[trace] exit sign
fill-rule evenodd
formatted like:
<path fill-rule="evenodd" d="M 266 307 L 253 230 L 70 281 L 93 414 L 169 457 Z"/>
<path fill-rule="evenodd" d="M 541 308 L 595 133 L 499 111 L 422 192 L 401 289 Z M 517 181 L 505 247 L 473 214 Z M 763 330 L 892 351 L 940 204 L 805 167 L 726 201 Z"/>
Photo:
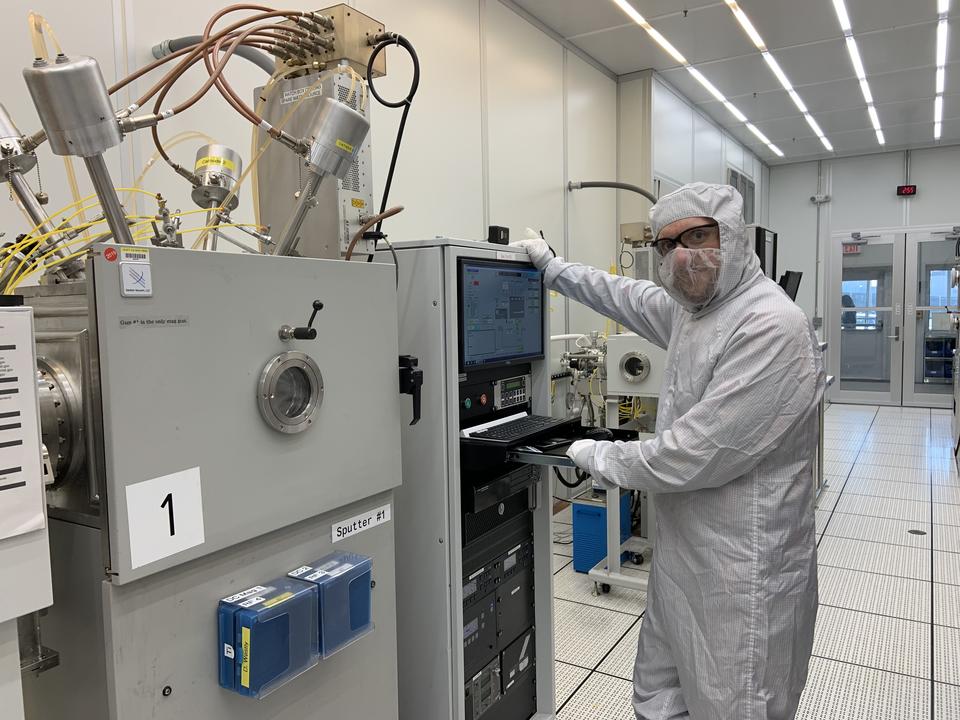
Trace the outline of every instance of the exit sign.
<path fill-rule="evenodd" d="M 858 243 L 843 243 L 843 255 L 860 254 L 861 252 L 862 244 Z"/>
<path fill-rule="evenodd" d="M 897 196 L 915 196 L 917 193 L 917 185 L 901 185 L 897 187 Z"/>

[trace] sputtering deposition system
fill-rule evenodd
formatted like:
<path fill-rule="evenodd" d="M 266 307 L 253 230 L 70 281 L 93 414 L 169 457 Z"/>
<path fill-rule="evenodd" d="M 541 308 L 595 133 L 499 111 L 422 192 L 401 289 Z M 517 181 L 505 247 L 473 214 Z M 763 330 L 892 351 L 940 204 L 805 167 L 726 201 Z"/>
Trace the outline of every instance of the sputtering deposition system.
<path fill-rule="evenodd" d="M 396 270 L 381 263 L 343 261 L 351 255 L 369 256 L 383 240 L 382 219 L 401 210 L 385 208 L 393 164 L 379 212 L 373 205 L 368 116 L 373 77 L 385 74 L 385 49 L 402 46 L 416 59 L 411 43 L 354 9 L 341 5 L 313 12 L 233 5 L 215 13 L 199 35 L 159 44 L 155 61 L 108 87 L 94 58 L 65 54 L 43 17 L 31 15 L 36 58 L 23 74 L 43 129 L 27 136 L 0 107 L 0 171 L 34 227 L 0 249 L 0 290 L 33 311 L 40 439 L 49 456 L 49 533 L 54 595 L 47 614 L 26 616 L 30 633 L 20 633 L 25 717 L 31 720 L 177 718 L 232 719 L 327 717 L 398 718 L 394 494 L 401 481 L 400 427 L 419 409 L 420 371 L 415 357 L 398 358 Z M 245 161 L 236 150 L 211 141 L 198 148 L 192 167 L 175 162 L 156 129 L 214 88 L 252 126 L 253 152 Z M 162 161 L 188 182 L 197 211 L 171 211 L 166 199 L 139 187 L 116 190 L 102 155 L 137 130 L 152 132 Z M 43 141 L 58 155 L 82 160 L 97 195 L 52 214 L 25 180 Z M 273 70 L 251 106 L 222 72 L 234 56 Z M 192 96 L 170 107 L 165 102 L 171 88 L 195 64 L 207 68 L 207 78 Z M 247 178 L 254 184 L 256 223 L 237 222 L 235 216 Z M 134 82 L 143 95 L 119 110 L 111 96 Z M 157 205 L 154 214 L 134 215 L 128 201 L 135 192 Z M 59 660 L 38 665 L 44 650 Z M 183 227 L 191 212 L 203 225 Z M 402 104 L 406 116 L 415 86 Z"/>

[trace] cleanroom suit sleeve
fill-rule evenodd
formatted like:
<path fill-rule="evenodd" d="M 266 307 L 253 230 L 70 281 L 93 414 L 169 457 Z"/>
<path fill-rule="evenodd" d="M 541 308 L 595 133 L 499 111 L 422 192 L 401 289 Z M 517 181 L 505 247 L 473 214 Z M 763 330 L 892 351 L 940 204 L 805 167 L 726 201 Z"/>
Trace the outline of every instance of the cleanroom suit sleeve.
<path fill-rule="evenodd" d="M 768 327 L 735 334 L 717 362 L 701 399 L 654 439 L 635 442 L 597 442 L 591 456 L 576 460 L 588 471 L 622 487 L 648 490 L 656 493 L 681 492 L 720 486 L 748 473 L 815 409 L 823 390 L 823 381 L 810 335 L 799 323 L 787 321 L 788 327 Z"/>
<path fill-rule="evenodd" d="M 546 267 L 544 277 L 546 286 L 589 307 L 600 314 L 610 318 L 665 350 L 670 338 L 675 302 L 665 291 L 652 282 L 621 277 L 584 265 L 566 262 L 561 258 L 554 258 Z"/>

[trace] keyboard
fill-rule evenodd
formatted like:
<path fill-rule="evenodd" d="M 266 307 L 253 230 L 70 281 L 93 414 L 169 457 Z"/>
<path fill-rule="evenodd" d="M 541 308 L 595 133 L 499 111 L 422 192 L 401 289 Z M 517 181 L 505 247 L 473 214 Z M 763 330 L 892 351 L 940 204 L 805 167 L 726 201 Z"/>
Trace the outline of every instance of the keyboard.
<path fill-rule="evenodd" d="M 530 415 L 471 434 L 470 438 L 491 441 L 501 443 L 510 443 L 517 442 L 559 426 L 569 424 L 569 419 Z"/>

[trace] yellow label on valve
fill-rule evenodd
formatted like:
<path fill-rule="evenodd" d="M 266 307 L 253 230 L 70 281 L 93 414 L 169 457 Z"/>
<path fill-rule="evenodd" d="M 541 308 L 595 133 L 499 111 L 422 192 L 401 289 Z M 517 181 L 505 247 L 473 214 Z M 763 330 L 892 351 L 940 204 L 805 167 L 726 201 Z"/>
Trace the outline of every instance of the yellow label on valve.
<path fill-rule="evenodd" d="M 246 688 L 250 688 L 250 653 L 251 649 L 250 634 L 250 629 L 247 627 L 241 627 L 241 650 L 242 654 L 241 675 L 241 685 Z"/>
<path fill-rule="evenodd" d="M 195 166 L 195 170 L 198 170 L 209 165 L 214 165 L 221 166 L 231 171 L 236 171 L 236 166 L 234 162 L 226 158 L 213 156 L 207 156 L 197 160 Z"/>
<path fill-rule="evenodd" d="M 353 152 L 354 146 L 338 138 L 335 143 L 337 147 L 346 152 L 351 153 Z"/>
<path fill-rule="evenodd" d="M 355 208 L 362 209 L 366 207 L 366 204 L 364 200 L 357 198 L 351 199 L 351 205 Z"/>

